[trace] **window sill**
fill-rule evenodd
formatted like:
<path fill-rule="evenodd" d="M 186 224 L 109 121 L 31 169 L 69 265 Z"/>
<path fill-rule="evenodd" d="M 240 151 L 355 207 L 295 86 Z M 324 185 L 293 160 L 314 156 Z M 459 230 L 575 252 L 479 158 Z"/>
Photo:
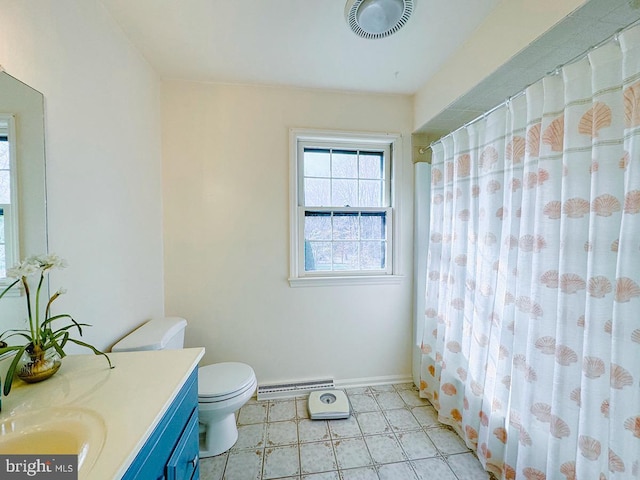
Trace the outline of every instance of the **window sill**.
<path fill-rule="evenodd" d="M 11 289 L 5 293 L 4 297 L 18 297 L 23 295 L 24 289 L 21 284 L 15 286 Z M 12 281 L 6 281 L 0 280 L 0 293 L 10 285 L 14 282 Z"/>
<path fill-rule="evenodd" d="M 308 287 L 331 286 L 362 285 L 396 285 L 401 283 L 404 278 L 404 275 L 382 275 L 360 276 L 355 276 L 315 277 L 303 277 L 289 278 L 288 280 L 291 287 Z"/>

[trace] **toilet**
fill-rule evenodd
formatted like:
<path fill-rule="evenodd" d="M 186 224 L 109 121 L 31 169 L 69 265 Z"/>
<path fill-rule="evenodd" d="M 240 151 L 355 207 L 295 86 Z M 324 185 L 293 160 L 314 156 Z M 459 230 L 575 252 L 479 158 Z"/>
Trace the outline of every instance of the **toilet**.
<path fill-rule="evenodd" d="M 253 395 L 256 389 L 257 381 L 254 371 L 249 365 L 237 362 L 222 362 L 198 368 L 198 408 L 201 438 L 199 454 L 201 458 L 215 456 L 228 450 L 236 443 L 238 436 L 235 414 Z M 177 349 L 184 348 L 184 334 L 187 323 L 185 319 L 178 317 L 164 317 L 150 320 L 126 336 L 112 347 L 112 352 Z"/>

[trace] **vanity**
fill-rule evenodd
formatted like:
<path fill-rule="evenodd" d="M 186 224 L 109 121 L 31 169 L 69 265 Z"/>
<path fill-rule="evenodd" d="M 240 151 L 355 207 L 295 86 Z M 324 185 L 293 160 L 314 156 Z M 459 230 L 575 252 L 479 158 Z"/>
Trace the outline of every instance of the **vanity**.
<path fill-rule="evenodd" d="M 146 479 L 186 480 L 199 478 L 198 449 L 198 407 L 197 366 L 204 353 L 202 347 L 177 350 L 109 353 L 114 369 L 109 369 L 104 357 L 93 355 L 69 355 L 63 359 L 61 368 L 52 378 L 36 384 L 26 384 L 16 379 L 9 395 L 2 398 L 2 410 L 0 414 L 0 453 L 78 454 L 78 478 L 87 480 Z"/>

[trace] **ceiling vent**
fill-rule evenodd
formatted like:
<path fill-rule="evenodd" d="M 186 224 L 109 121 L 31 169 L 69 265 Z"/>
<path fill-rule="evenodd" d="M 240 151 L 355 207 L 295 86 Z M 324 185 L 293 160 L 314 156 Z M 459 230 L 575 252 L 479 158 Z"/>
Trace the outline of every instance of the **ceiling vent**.
<path fill-rule="evenodd" d="M 353 32 L 364 38 L 371 39 L 383 38 L 392 35 L 405 25 L 412 13 L 414 6 L 414 0 L 348 0 L 345 7 L 345 15 L 348 23 Z"/>

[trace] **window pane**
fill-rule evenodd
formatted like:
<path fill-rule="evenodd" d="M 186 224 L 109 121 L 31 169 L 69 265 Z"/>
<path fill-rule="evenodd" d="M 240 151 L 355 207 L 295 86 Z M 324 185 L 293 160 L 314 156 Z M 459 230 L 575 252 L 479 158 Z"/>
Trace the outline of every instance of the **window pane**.
<path fill-rule="evenodd" d="M 321 242 L 305 241 L 305 271 L 323 271 L 331 270 L 331 258 L 332 246 L 330 242 Z"/>
<path fill-rule="evenodd" d="M 379 153 L 361 152 L 359 160 L 359 174 L 360 178 L 375 179 L 384 179 L 384 172 L 383 155 Z"/>
<path fill-rule="evenodd" d="M 327 206 L 331 205 L 331 198 L 330 191 L 331 193 L 330 179 L 306 178 L 304 180 L 304 205 L 309 206 Z"/>
<path fill-rule="evenodd" d="M 375 207 L 383 205 L 383 194 L 381 181 L 371 180 L 361 180 L 359 183 L 359 207 Z"/>
<path fill-rule="evenodd" d="M 304 173 L 305 177 L 330 177 L 331 175 L 330 151 L 326 149 L 304 149 Z"/>
<path fill-rule="evenodd" d="M 340 271 L 343 270 L 355 270 L 359 269 L 358 246 L 358 242 L 340 242 L 338 243 L 334 243 L 333 254 L 333 264 L 334 270 Z"/>
<path fill-rule="evenodd" d="M 363 213 L 360 219 L 360 223 L 361 239 L 366 240 L 382 240 L 386 239 L 386 218 L 385 213 Z"/>
<path fill-rule="evenodd" d="M 6 254 L 5 245 L 3 244 L 4 245 L 0 245 L 0 277 L 6 277 L 6 268 L 7 270 L 6 261 Z"/>
<path fill-rule="evenodd" d="M 332 176 L 340 178 L 358 178 L 358 161 L 357 152 L 353 151 L 334 150 L 332 158 Z"/>
<path fill-rule="evenodd" d="M 305 219 L 304 232 L 305 240 L 318 240 L 331 241 L 332 230 L 331 221 L 331 213 L 305 212 Z"/>
<path fill-rule="evenodd" d="M 358 206 L 358 180 L 332 180 L 331 206 L 349 206 L 353 207 Z"/>
<path fill-rule="evenodd" d="M 10 176 L 9 171 L 0 171 L 0 203 L 8 204 L 11 202 L 10 187 Z"/>
<path fill-rule="evenodd" d="M 9 145 L 8 141 L 0 139 L 0 169 L 8 170 L 10 168 L 10 164 Z"/>
<path fill-rule="evenodd" d="M 378 242 L 361 242 L 361 269 L 365 270 L 374 269 L 385 269 L 385 242 L 380 241 Z"/>
<path fill-rule="evenodd" d="M 333 218 L 333 240 L 358 240 L 358 213 L 336 213 Z"/>

